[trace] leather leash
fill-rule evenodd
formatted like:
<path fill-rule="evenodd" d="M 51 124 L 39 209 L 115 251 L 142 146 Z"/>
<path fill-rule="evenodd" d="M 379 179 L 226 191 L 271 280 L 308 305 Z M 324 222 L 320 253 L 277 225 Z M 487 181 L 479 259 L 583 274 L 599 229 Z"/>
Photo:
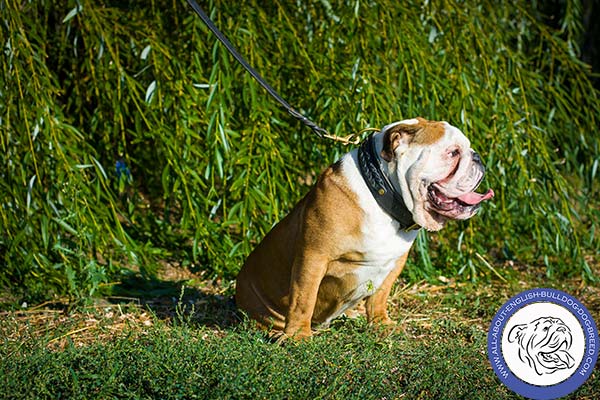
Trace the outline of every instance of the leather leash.
<path fill-rule="evenodd" d="M 356 145 L 360 143 L 360 135 L 364 130 L 356 134 L 351 134 L 347 136 L 338 136 L 330 133 L 296 110 L 271 87 L 264 79 L 239 53 L 227 38 L 215 25 L 210 18 L 202 9 L 195 0 L 187 0 L 188 3 L 221 43 L 226 47 L 229 52 L 252 76 L 273 98 L 283 106 L 290 115 L 297 119 L 312 130 L 315 134 L 321 138 L 327 138 L 347 145 L 352 144 Z"/>
<path fill-rule="evenodd" d="M 376 201 L 390 216 L 399 222 L 400 228 L 406 231 L 421 228 L 413 221 L 411 212 L 407 209 L 402 197 L 395 189 L 381 169 L 375 149 L 373 134 L 371 134 L 358 150 L 359 170 Z M 331 134 L 306 117 L 296 110 L 271 87 L 262 77 L 237 51 L 227 38 L 216 26 L 195 0 L 187 0 L 188 3 L 217 38 L 227 49 L 230 53 L 253 77 L 270 95 L 286 109 L 288 113 L 308 127 L 320 138 L 327 138 L 347 145 L 351 144 L 358 145 L 361 140 L 360 135 L 367 131 L 380 131 L 376 128 L 367 128 L 344 137 Z"/>

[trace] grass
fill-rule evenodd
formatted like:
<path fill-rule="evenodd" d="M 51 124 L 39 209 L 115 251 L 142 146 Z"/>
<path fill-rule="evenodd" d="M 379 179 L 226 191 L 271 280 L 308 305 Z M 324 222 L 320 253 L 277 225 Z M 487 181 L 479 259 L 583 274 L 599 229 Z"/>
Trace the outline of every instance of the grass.
<path fill-rule="evenodd" d="M 600 288 L 576 278 L 550 283 L 541 268 L 534 273 L 523 273 L 511 283 L 496 281 L 473 283 L 450 280 L 442 285 L 398 283 L 390 298 L 389 311 L 398 324 L 392 331 L 382 331 L 368 325 L 364 317 L 339 319 L 308 342 L 276 344 L 237 315 L 231 301 L 231 287 L 228 281 L 218 283 L 195 279 L 194 275 L 163 281 L 147 289 L 155 291 L 146 297 L 117 297 L 67 312 L 55 304 L 3 313 L 0 319 L 0 398 L 20 399 L 63 398 L 163 398 L 167 399 L 184 398 L 267 398 L 398 399 L 515 399 L 520 398 L 504 387 L 494 375 L 486 356 L 486 338 L 488 326 L 497 309 L 513 294 L 528 288 L 550 286 L 569 292 L 582 300 L 596 320 L 600 320 Z M 569 399 L 594 399 L 600 397 L 600 373 L 597 366 L 590 379 Z"/>
<path fill-rule="evenodd" d="M 9 357 L 3 364 L 3 380 L 7 381 L 2 390 L 7 398 L 280 398 L 397 398 L 403 395 L 409 398 L 513 398 L 507 392 L 494 383 L 494 377 L 478 350 L 483 336 L 468 339 L 470 345 L 457 348 L 455 343 L 415 344 L 409 345 L 405 338 L 395 335 L 379 341 L 358 327 L 345 327 L 327 332 L 333 338 L 317 338 L 308 344 L 280 346 L 267 343 L 261 335 L 242 332 L 230 332 L 223 337 L 202 330 L 196 331 L 180 328 L 169 330 L 150 330 L 147 335 L 116 340 L 108 344 L 97 344 L 84 348 L 70 347 L 58 354 L 39 348 L 24 358 Z"/>

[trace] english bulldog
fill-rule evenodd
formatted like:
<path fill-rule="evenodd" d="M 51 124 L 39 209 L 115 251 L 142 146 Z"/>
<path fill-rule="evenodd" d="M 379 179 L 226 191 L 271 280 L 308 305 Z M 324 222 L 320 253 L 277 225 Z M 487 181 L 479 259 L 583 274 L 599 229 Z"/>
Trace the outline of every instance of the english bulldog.
<path fill-rule="evenodd" d="M 569 353 L 573 341 L 570 328 L 559 318 L 547 317 L 541 317 L 527 324 L 519 324 L 510 329 L 508 339 L 509 343 L 516 343 L 519 347 L 518 353 L 521 361 L 529 365 L 538 375 L 549 374 L 559 370 L 573 368 L 575 365 L 575 360 Z"/>
<path fill-rule="evenodd" d="M 275 226 L 247 258 L 237 278 L 235 299 L 238 308 L 267 328 L 283 332 L 283 337 L 305 338 L 312 335 L 312 330 L 325 325 L 365 298 L 366 318 L 371 323 L 391 324 L 385 305 L 393 284 L 405 265 L 409 250 L 420 228 L 430 231 L 439 231 L 449 219 L 462 220 L 473 217 L 482 203 L 495 195 L 491 189 L 483 194 L 474 192 L 485 175 L 480 157 L 470 146 L 470 141 L 459 129 L 445 122 L 415 118 L 392 123 L 367 138 L 358 149 L 352 150 L 323 172 L 316 184 L 288 215 Z"/>

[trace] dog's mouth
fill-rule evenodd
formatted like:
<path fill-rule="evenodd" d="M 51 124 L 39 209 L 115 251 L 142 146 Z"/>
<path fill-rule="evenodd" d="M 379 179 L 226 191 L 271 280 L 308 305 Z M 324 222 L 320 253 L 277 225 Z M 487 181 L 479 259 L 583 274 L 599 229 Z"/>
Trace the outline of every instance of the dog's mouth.
<path fill-rule="evenodd" d="M 484 193 L 477 193 L 475 191 L 480 182 L 478 182 L 472 190 L 464 193 L 456 197 L 451 197 L 445 194 L 442 187 L 437 183 L 433 183 L 429 185 L 427 190 L 429 203 L 433 211 L 439 214 L 452 219 L 465 219 L 471 217 L 477 210 L 483 201 L 491 199 L 494 195 L 494 191 L 490 188 Z"/>
<path fill-rule="evenodd" d="M 537 356 L 539 362 L 545 367 L 552 370 L 557 369 L 567 369 L 571 368 L 576 364 L 573 358 L 568 352 L 569 346 L 569 341 L 565 339 L 558 344 L 553 344 L 551 351 L 547 352 L 539 352 Z"/>

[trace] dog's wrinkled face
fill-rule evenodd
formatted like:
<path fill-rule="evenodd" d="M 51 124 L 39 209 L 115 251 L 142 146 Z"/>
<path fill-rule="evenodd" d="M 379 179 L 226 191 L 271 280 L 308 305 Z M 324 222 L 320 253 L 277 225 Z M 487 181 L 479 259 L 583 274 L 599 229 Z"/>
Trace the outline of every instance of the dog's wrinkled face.
<path fill-rule="evenodd" d="M 448 219 L 467 219 L 474 215 L 483 201 L 491 198 L 494 194 L 490 188 L 484 195 L 474 192 L 484 177 L 485 170 L 478 154 L 470 148 L 470 142 L 462 132 L 446 122 L 428 121 L 420 118 L 393 123 L 382 129 L 383 140 L 381 154 L 387 165 L 390 174 L 401 192 L 407 206 L 412 211 L 414 222 L 431 231 L 440 230 Z"/>
<path fill-rule="evenodd" d="M 572 368 L 575 363 L 574 359 L 568 352 L 571 347 L 573 339 L 569 327 L 558 318 L 546 317 L 541 317 L 527 324 L 522 324 L 516 325 L 510 330 L 508 338 L 509 343 L 517 343 L 519 346 L 519 355 L 520 359 L 534 369 L 538 375 L 553 373 L 558 370 Z"/>

